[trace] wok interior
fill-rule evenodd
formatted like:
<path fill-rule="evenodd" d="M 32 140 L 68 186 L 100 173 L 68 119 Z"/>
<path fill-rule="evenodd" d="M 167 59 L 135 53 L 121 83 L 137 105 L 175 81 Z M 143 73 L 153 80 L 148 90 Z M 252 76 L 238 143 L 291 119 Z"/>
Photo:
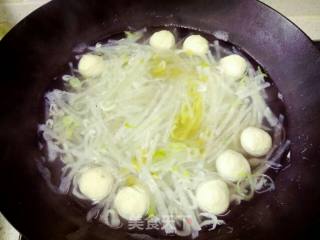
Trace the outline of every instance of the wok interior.
<path fill-rule="evenodd" d="M 149 27 L 147 31 L 144 35 L 144 38 L 149 38 L 152 33 L 159 30 L 166 29 L 172 31 L 177 37 L 178 41 L 192 34 L 198 34 L 206 38 L 211 44 L 215 41 L 219 41 L 220 46 L 232 52 L 240 54 L 244 56 L 248 59 L 252 66 L 256 69 L 263 67 L 258 64 L 253 58 L 239 47 L 227 41 L 219 39 L 210 34 L 182 27 L 161 27 Z M 233 204 L 230 211 L 232 212 L 221 218 L 227 221 L 227 225 L 219 226 L 217 230 L 213 231 L 218 233 L 212 233 L 219 235 L 223 232 L 228 232 L 233 231 L 232 223 L 240 214 L 244 215 L 251 204 L 256 204 L 260 199 L 264 197 L 264 194 L 260 195 L 255 195 L 255 197 L 248 202 L 244 202 L 240 205 Z M 270 82 L 271 86 L 266 89 L 268 97 L 266 101 L 269 107 L 270 107 L 277 117 L 281 115 L 285 116 L 285 120 L 284 124 L 286 128 L 287 118 L 285 104 L 279 97 L 279 92 L 276 86 L 270 77 L 266 76 L 266 81 Z M 62 160 L 61 162 L 45 163 L 45 167 L 52 173 L 51 180 L 54 185 L 59 185 L 60 179 L 60 170 L 63 164 Z M 90 209 L 91 205 L 90 201 L 70 197 L 69 201 L 77 208 L 84 214 Z M 135 230 L 128 231 L 132 234 L 146 234 L 150 236 L 163 238 L 168 237 L 164 232 L 153 230 Z M 97 41 L 93 41 L 87 44 L 89 45 L 93 45 L 98 42 L 101 43 L 105 43 L 111 40 L 117 40 L 122 38 L 126 35 L 122 32 L 106 37 L 102 37 Z M 43 95 L 47 92 L 53 89 L 63 89 L 62 79 L 58 79 L 58 81 L 52 81 L 48 86 L 43 93 Z M 75 47 L 71 55 L 72 56 L 70 60 L 75 67 L 77 63 L 76 57 L 79 53 L 79 49 L 83 48 L 88 45 L 81 43 Z M 288 167 L 290 159 L 286 157 L 288 151 L 286 151 L 281 160 L 282 168 Z M 277 174 L 281 169 L 275 170 L 269 169 L 267 173 L 269 175 L 274 179 L 277 177 Z M 44 122 L 45 120 L 43 111 L 42 113 L 40 122 Z M 124 227 L 120 231 L 128 229 L 128 224 L 126 221 Z M 48 154 L 44 151 L 43 153 L 44 157 Z M 41 143 L 45 144 L 42 138 Z M 43 172 L 42 167 L 40 172 Z"/>

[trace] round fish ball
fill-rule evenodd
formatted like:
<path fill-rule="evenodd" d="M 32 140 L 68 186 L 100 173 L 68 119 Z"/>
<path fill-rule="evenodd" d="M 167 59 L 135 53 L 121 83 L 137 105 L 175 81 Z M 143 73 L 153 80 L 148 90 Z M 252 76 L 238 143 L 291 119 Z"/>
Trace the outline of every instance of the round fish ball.
<path fill-rule="evenodd" d="M 249 164 L 247 160 L 241 153 L 231 150 L 226 150 L 217 158 L 216 163 L 216 168 L 220 176 L 227 180 L 229 180 L 235 182 L 239 181 L 243 179 L 249 174 L 251 173 L 250 165 Z"/>
<path fill-rule="evenodd" d="M 217 179 L 218 180 L 211 180 L 203 183 L 199 185 L 196 191 L 196 198 L 199 208 L 203 211 L 211 213 L 216 215 L 224 213 L 228 208 L 229 206 L 230 200 L 230 196 L 228 187 L 226 183 L 221 180 Z"/>
<path fill-rule="evenodd" d="M 175 44 L 175 38 L 173 34 L 170 31 L 166 30 L 163 30 L 156 32 L 150 37 L 149 44 L 153 47 L 157 49 L 163 50 L 167 50 L 173 48 Z"/>
<path fill-rule="evenodd" d="M 192 36 L 187 37 L 184 42 L 183 45 L 183 50 L 190 52 L 197 55 L 205 55 L 209 50 L 209 45 L 207 40 L 206 39 L 199 35 L 190 35 Z"/>
<path fill-rule="evenodd" d="M 81 193 L 89 199 L 95 202 L 97 202 L 103 199 L 104 198 L 111 192 L 113 183 L 113 178 L 111 174 L 103 167 L 92 167 L 94 168 L 90 168 L 82 173 L 79 178 L 78 183 L 79 188 Z"/>
<path fill-rule="evenodd" d="M 104 68 L 104 62 L 102 57 L 100 56 L 95 55 L 91 54 L 85 54 L 87 55 L 83 55 L 79 62 L 78 67 L 78 69 L 81 75 L 82 75 L 85 77 L 98 77 L 103 72 Z"/>
<path fill-rule="evenodd" d="M 127 220 L 132 221 L 140 220 L 146 213 L 149 207 L 149 197 L 147 193 L 141 188 L 136 186 L 132 187 L 124 187 L 118 191 L 118 192 L 114 200 L 114 204 L 117 211 L 119 215 L 123 218 Z"/>
<path fill-rule="evenodd" d="M 270 135 L 265 131 L 259 128 L 255 127 L 249 127 L 245 129 L 244 129 L 241 134 L 240 139 L 241 144 L 244 150 L 249 154 L 256 157 L 260 157 L 266 155 L 270 150 L 272 146 L 272 139 Z"/>
<path fill-rule="evenodd" d="M 241 78 L 245 73 L 247 69 L 247 64 L 246 60 L 242 57 L 236 54 L 235 54 L 224 57 L 220 61 L 220 65 L 224 74 L 229 77 L 233 79 L 233 80 L 237 80 Z"/>

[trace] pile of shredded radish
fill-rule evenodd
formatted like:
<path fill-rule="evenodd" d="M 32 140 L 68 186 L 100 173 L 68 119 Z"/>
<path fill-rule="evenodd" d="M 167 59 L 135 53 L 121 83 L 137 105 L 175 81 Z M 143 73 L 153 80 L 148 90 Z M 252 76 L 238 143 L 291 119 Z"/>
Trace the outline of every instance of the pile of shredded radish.
<path fill-rule="evenodd" d="M 283 138 L 283 116 L 276 117 L 267 105 L 265 89 L 270 86 L 261 70 L 255 70 L 247 60 L 244 74 L 238 80 L 231 77 L 223 69 L 220 53 L 213 54 L 204 46 L 205 40 L 195 37 L 181 47 L 180 43 L 172 45 L 172 37 L 162 31 L 149 42 L 144 40 L 144 32 L 128 33 L 126 38 L 87 48 L 89 52 L 80 57 L 89 56 L 89 62 L 72 69 L 72 74 L 63 76 L 65 88 L 52 90 L 46 94 L 47 112 L 47 121 L 39 126 L 39 131 L 46 143 L 47 161 L 62 161 L 64 165 L 61 171 L 61 182 L 58 188 L 60 193 L 71 194 L 78 198 L 91 200 L 94 206 L 88 213 L 87 219 L 98 218 L 108 226 L 116 228 L 121 227 L 124 220 L 152 219 L 162 224 L 164 233 L 174 233 L 181 236 L 197 237 L 202 227 L 207 226 L 211 229 L 225 222 L 219 217 L 227 211 L 223 209 L 218 213 L 204 210 L 207 203 L 197 197 L 197 190 L 201 184 L 209 181 L 220 180 L 218 184 L 212 181 L 210 186 L 219 185 L 229 199 L 227 205 L 232 202 L 239 203 L 243 200 L 249 200 L 254 194 L 272 190 L 275 187 L 271 178 L 265 174 L 267 169 L 280 167 L 279 159 L 290 143 Z M 240 142 L 240 135 L 248 126 L 262 129 L 272 137 L 272 148 L 262 156 L 255 157 L 246 152 Z M 217 170 L 217 159 L 229 149 L 242 155 L 250 168 L 235 181 L 228 179 Z M 130 206 L 130 193 L 139 206 L 132 210 Z M 215 42 L 215 51 L 221 47 Z M 129 193 L 127 202 L 123 202 L 127 193 Z M 225 174 L 232 174 L 231 170 L 226 170 Z M 205 207 L 200 209 L 199 200 Z M 168 217 L 173 221 L 165 222 Z"/>

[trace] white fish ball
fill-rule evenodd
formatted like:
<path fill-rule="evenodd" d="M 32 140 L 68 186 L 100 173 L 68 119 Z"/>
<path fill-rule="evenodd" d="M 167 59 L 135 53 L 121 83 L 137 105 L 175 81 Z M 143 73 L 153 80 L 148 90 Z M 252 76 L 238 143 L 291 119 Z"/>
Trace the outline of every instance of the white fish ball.
<path fill-rule="evenodd" d="M 250 166 L 247 160 L 241 153 L 231 150 L 226 150 L 217 158 L 216 163 L 216 168 L 220 176 L 227 180 L 235 182 L 239 181 L 245 178 L 251 171 Z"/>
<path fill-rule="evenodd" d="M 206 39 L 199 35 L 190 35 L 192 36 L 187 37 L 184 42 L 183 45 L 183 50 L 190 52 L 197 55 L 205 55 L 209 50 L 209 45 L 207 40 Z"/>
<path fill-rule="evenodd" d="M 132 187 L 124 187 L 119 190 L 114 200 L 114 204 L 117 211 L 119 215 L 123 218 L 127 220 L 132 221 L 140 220 L 146 213 L 149 207 L 149 197 L 145 190 L 144 190 L 140 187 L 134 186 Z"/>
<path fill-rule="evenodd" d="M 266 155 L 270 150 L 272 146 L 272 139 L 270 135 L 265 131 L 259 128 L 255 127 L 248 127 L 242 131 L 240 138 L 241 144 L 244 150 L 249 154 L 256 157 L 260 157 Z"/>
<path fill-rule="evenodd" d="M 104 198 L 111 192 L 113 183 L 113 178 L 111 174 L 103 167 L 92 167 L 94 168 L 90 168 L 82 173 L 79 178 L 78 183 L 79 189 L 81 193 L 89 199 L 95 202 L 97 202 L 103 199 Z"/>
<path fill-rule="evenodd" d="M 235 54 L 224 57 L 220 61 L 220 65 L 222 70 L 224 74 L 234 80 L 237 80 L 241 78 L 245 73 L 247 68 L 247 64 L 246 60 L 242 57 L 236 54 Z"/>
<path fill-rule="evenodd" d="M 81 75 L 85 77 L 98 77 L 103 72 L 104 68 L 104 62 L 102 57 L 100 56 L 95 55 L 91 54 L 85 54 L 87 55 L 83 55 L 79 62 L 78 67 L 78 69 Z"/>
<path fill-rule="evenodd" d="M 221 180 L 217 179 L 215 180 L 210 180 L 199 185 L 196 191 L 196 198 L 199 208 L 203 211 L 211 213 L 216 215 L 224 213 L 228 208 L 229 207 L 230 199 L 230 195 L 228 187 L 226 183 Z"/>
<path fill-rule="evenodd" d="M 173 34 L 170 31 L 166 30 L 163 30 L 156 32 L 150 37 L 149 44 L 153 47 L 157 49 L 163 50 L 167 50 L 173 48 L 175 44 L 175 38 Z"/>

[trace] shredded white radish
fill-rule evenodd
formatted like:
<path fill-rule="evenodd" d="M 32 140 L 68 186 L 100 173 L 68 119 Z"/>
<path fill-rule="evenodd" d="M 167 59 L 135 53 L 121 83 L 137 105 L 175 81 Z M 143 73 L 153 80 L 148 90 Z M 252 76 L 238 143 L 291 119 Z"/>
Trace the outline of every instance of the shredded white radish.
<path fill-rule="evenodd" d="M 210 52 L 200 56 L 188 53 L 176 48 L 161 50 L 152 47 L 140 40 L 144 36 L 142 32 L 128 33 L 126 38 L 88 48 L 91 55 L 99 56 L 99 74 L 86 74 L 85 78 L 72 66 L 71 75 L 62 76 L 65 86 L 64 90 L 54 89 L 46 94 L 47 118 L 44 124 L 39 125 L 39 131 L 46 143 L 47 162 L 62 161 L 61 178 L 57 191 L 64 194 L 71 193 L 79 199 L 87 199 L 79 190 L 78 179 L 82 172 L 93 166 L 103 166 L 115 177 L 111 191 L 88 212 L 87 220 L 97 219 L 114 229 L 122 226 L 121 220 L 114 207 L 114 199 L 120 187 L 135 185 L 142 186 L 150 196 L 150 206 L 146 218 L 152 219 L 156 217 L 166 233 L 174 233 L 180 236 L 188 236 L 197 237 L 202 227 L 207 227 L 211 230 L 224 223 L 219 216 L 200 211 L 195 196 L 195 190 L 204 180 L 221 178 L 215 168 L 215 161 L 221 153 L 228 149 L 244 153 L 239 142 L 239 137 L 242 131 L 250 125 L 268 130 L 274 134 L 273 149 L 252 170 L 250 175 L 238 182 L 226 182 L 235 201 L 249 200 L 254 194 L 274 190 L 273 180 L 265 174 L 267 169 L 281 166 L 279 160 L 288 148 L 290 143 L 281 138 L 283 130 L 283 116 L 277 118 L 267 105 L 265 89 L 270 86 L 261 70 L 255 70 L 250 66 L 243 77 L 236 81 L 225 77 L 219 65 L 219 60 L 227 51 L 220 46 L 218 40 L 213 43 L 214 55 Z M 46 178 L 51 177 L 46 168 L 40 168 Z M 178 221 L 182 227 L 177 228 Z"/>

